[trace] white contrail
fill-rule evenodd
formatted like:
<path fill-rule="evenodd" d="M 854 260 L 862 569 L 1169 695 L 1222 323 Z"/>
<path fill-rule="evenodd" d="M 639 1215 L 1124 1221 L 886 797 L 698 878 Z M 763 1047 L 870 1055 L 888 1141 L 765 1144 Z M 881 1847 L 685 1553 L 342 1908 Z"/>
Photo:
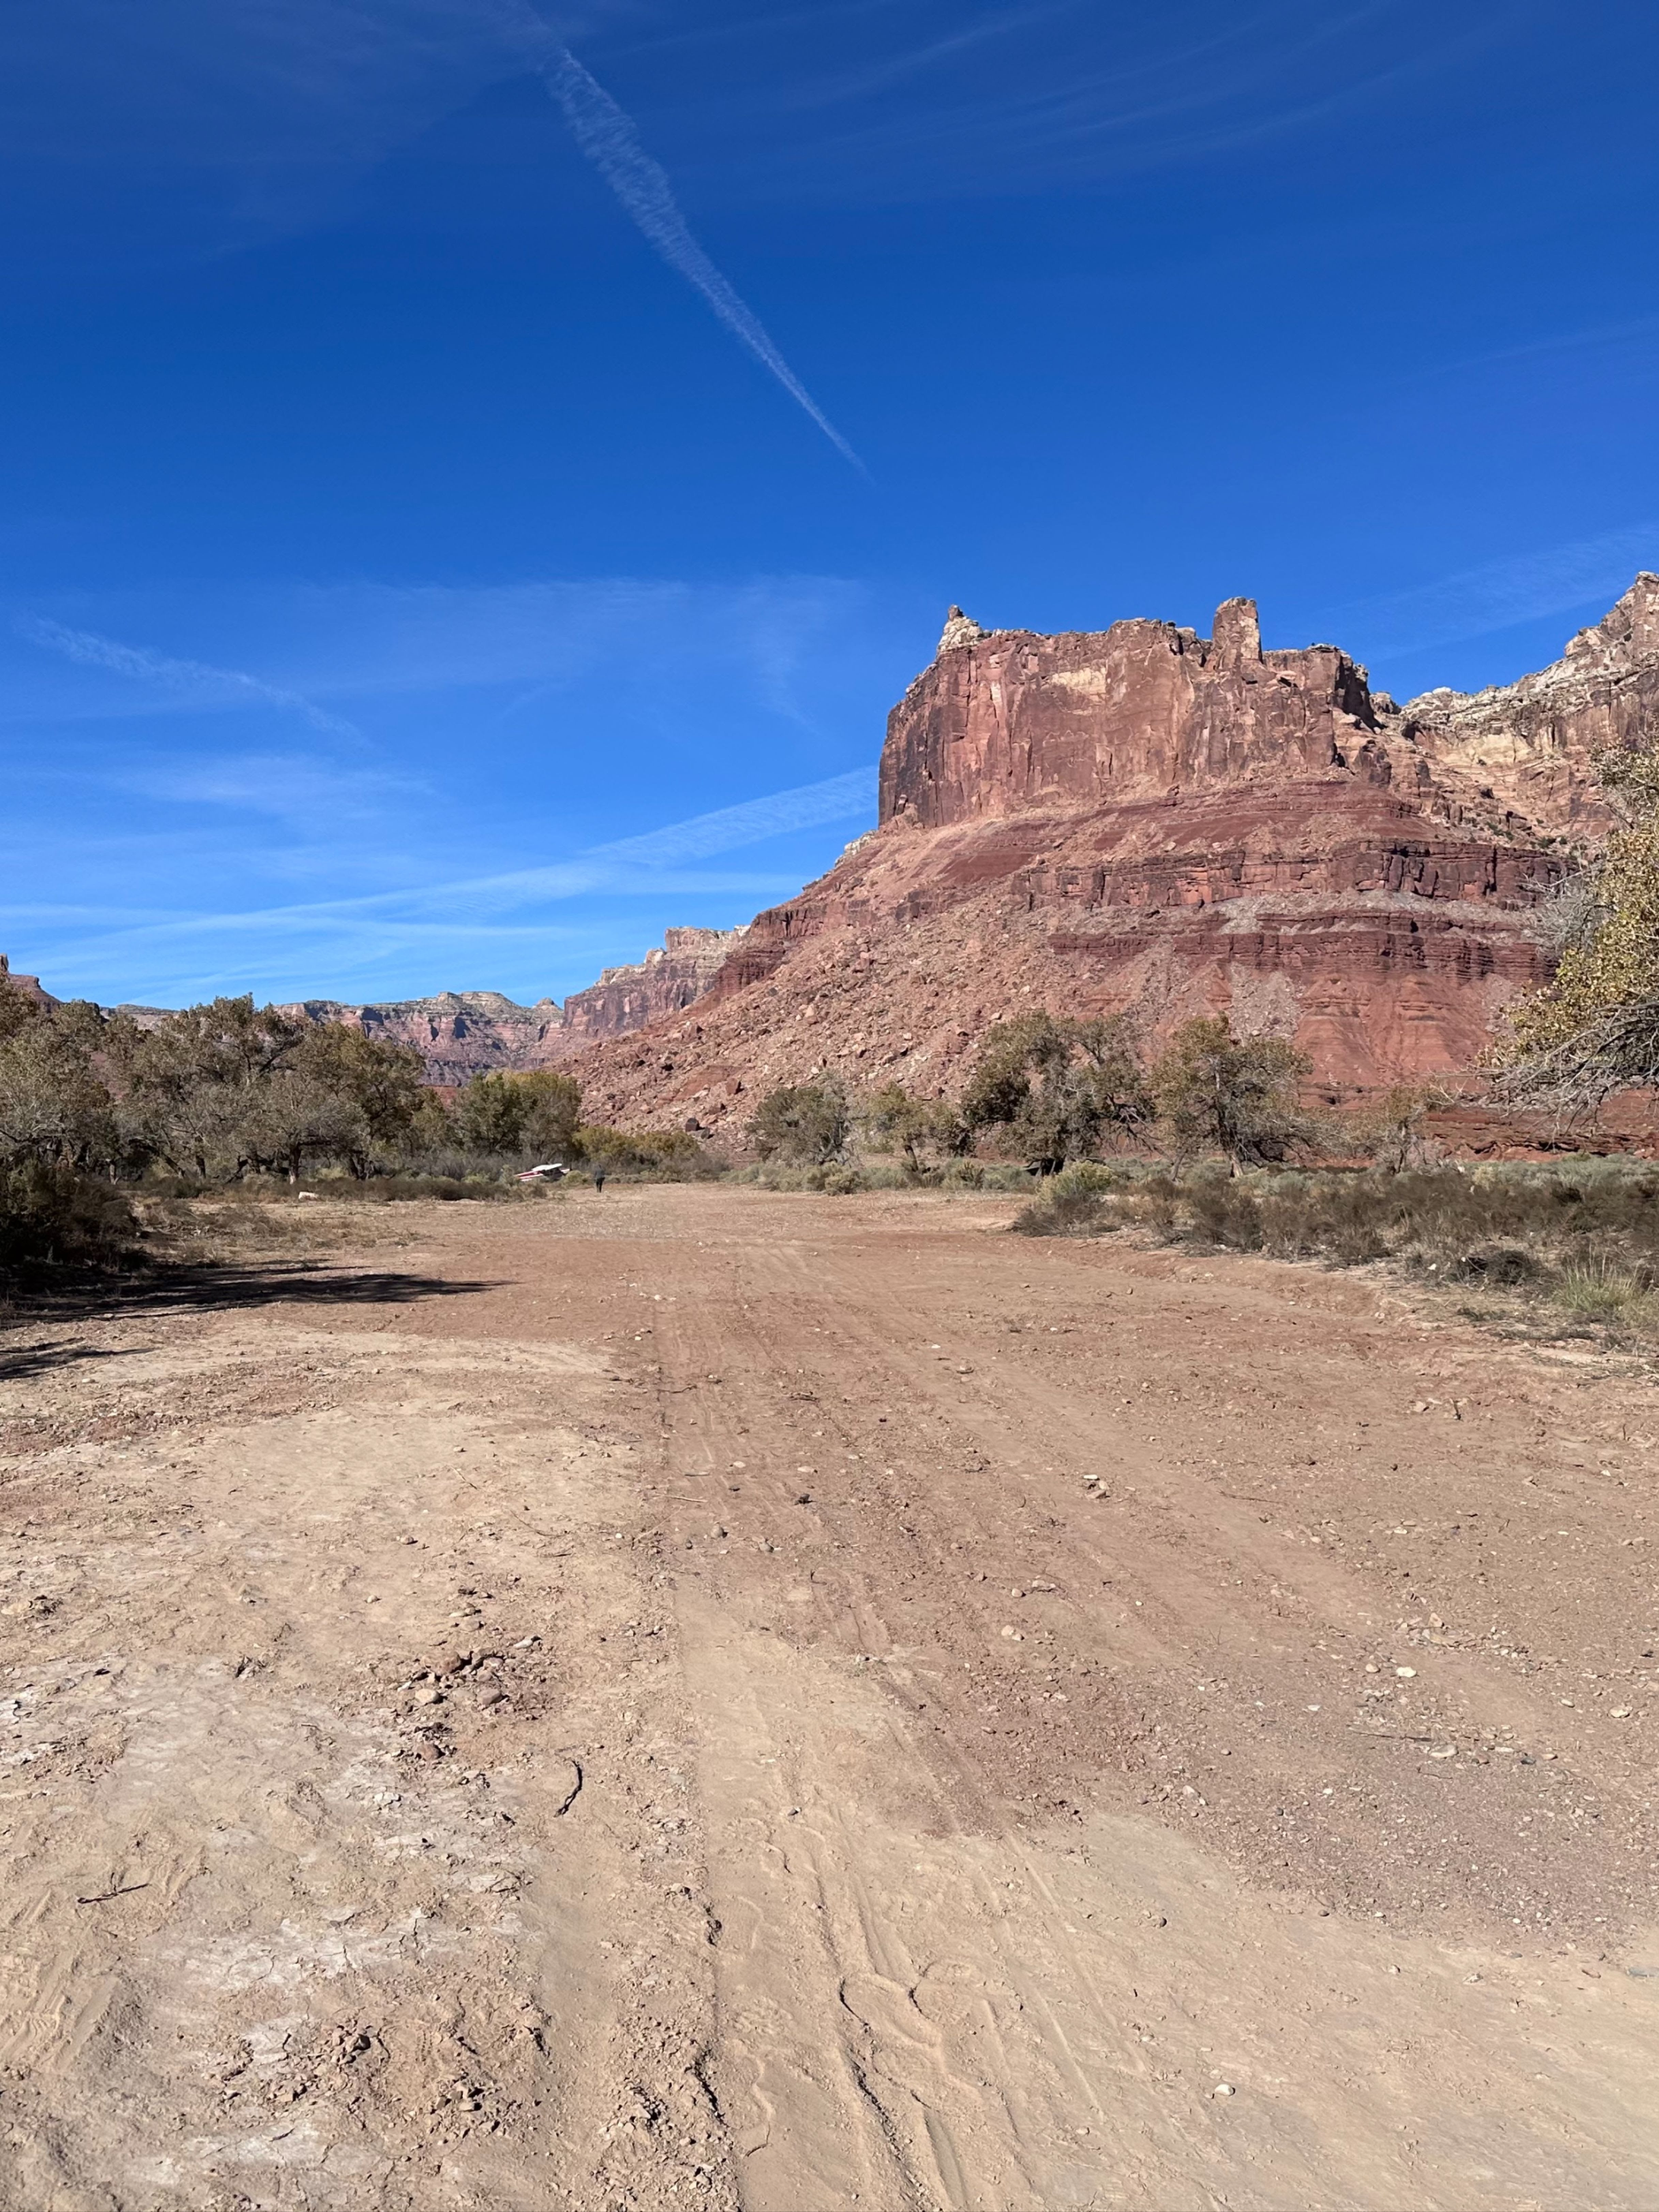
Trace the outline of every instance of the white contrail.
<path fill-rule="evenodd" d="M 659 164 L 645 151 L 631 118 L 530 9 L 512 5 L 510 12 L 517 42 L 529 50 L 552 95 L 558 100 L 580 149 L 609 184 L 623 207 L 661 257 L 701 293 L 721 323 L 749 349 L 851 464 L 867 475 L 861 459 L 823 412 L 789 367 L 764 327 L 691 233 L 676 202 L 668 177 Z"/>
<path fill-rule="evenodd" d="M 708 857 L 791 831 L 844 819 L 875 806 L 873 771 L 866 767 L 832 778 L 693 817 L 684 822 L 591 849 L 592 855 L 647 864 Z"/>
<path fill-rule="evenodd" d="M 1404 653 L 1485 635 L 1615 595 L 1626 589 L 1638 569 L 1659 563 L 1659 522 L 1651 522 L 1453 574 L 1434 583 L 1350 604 L 1327 618 L 1370 655 L 1389 652 Z"/>
<path fill-rule="evenodd" d="M 301 695 L 270 684 L 247 673 L 166 656 L 39 617 L 22 617 L 15 624 L 20 635 L 81 665 L 100 667 L 139 680 L 198 690 L 206 690 L 293 709 L 319 730 L 356 738 L 362 735 L 353 724 L 327 713 Z"/>

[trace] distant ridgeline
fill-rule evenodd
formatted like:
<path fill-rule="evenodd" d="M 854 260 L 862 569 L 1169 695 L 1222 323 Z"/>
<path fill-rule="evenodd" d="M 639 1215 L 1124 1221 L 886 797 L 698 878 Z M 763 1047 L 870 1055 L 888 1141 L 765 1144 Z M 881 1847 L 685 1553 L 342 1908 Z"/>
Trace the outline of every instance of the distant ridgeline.
<path fill-rule="evenodd" d="M 598 1040 L 617 1036 L 684 1010 L 703 994 L 727 953 L 745 933 L 686 927 L 668 930 L 665 946 L 649 951 L 641 963 L 605 969 L 598 983 L 568 996 L 562 1007 L 550 998 L 525 1007 L 495 992 L 443 993 L 431 998 L 400 1002 L 354 1005 L 326 1000 L 307 1000 L 291 1009 L 317 1020 L 348 1022 L 370 1034 L 411 1045 L 422 1054 L 432 1081 L 450 1085 L 490 1070 L 526 1071 L 554 1064 Z"/>

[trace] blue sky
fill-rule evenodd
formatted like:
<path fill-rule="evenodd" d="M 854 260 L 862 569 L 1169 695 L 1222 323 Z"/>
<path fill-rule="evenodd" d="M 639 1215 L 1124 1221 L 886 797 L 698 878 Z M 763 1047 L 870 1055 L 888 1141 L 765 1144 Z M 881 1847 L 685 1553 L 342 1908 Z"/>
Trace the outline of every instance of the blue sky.
<path fill-rule="evenodd" d="M 1056 630 L 1153 614 L 1204 627 L 1222 597 L 1255 595 L 1271 644 L 1334 637 L 1396 693 L 1503 680 L 1543 662 L 1659 554 L 1659 283 L 1653 254 L 1659 15 L 1629 1 L 1261 0 L 1261 5 L 598 0 L 558 13 L 501 0 L 11 0 L 0 80 L 0 443 L 6 496 L 0 526 L 0 949 L 61 992 L 171 1004 L 221 988 L 361 999 L 476 987 L 559 996 L 684 921 L 727 925 L 790 893 L 870 823 L 883 720 L 957 600 L 982 622 Z"/>

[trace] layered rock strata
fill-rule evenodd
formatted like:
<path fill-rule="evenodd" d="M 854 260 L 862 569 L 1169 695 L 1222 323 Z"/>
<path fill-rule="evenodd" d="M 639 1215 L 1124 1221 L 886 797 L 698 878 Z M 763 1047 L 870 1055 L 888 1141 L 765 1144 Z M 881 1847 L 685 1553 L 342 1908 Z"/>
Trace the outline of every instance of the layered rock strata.
<path fill-rule="evenodd" d="M 1604 620 L 1571 641 L 1560 663 L 1517 684 L 1471 696 L 1437 690 L 1403 707 L 1370 690 L 1365 670 L 1334 646 L 1263 651 L 1253 604 L 1228 601 L 1208 636 L 1150 620 L 1062 636 L 983 629 L 953 608 L 937 654 L 890 715 L 881 765 L 881 825 L 798 898 L 757 917 L 690 1014 L 585 1054 L 580 1071 L 593 1109 L 638 1121 L 694 1116 L 708 1127 L 744 1116 L 754 1090 L 832 1066 L 860 1086 L 899 1075 L 927 1092 L 950 1091 L 986 1024 L 1026 1006 L 1133 1013 L 1153 1038 L 1192 1013 L 1225 1011 L 1243 1027 L 1291 1035 L 1335 1091 L 1469 1069 L 1506 1002 L 1547 978 L 1553 957 L 1547 902 L 1565 872 L 1607 826 L 1593 763 L 1605 749 L 1659 738 L 1659 578 L 1644 574 Z"/>
<path fill-rule="evenodd" d="M 684 1011 L 702 996 L 729 956 L 746 935 L 747 925 L 727 932 L 690 927 L 667 929 L 664 946 L 648 951 L 641 963 L 605 969 L 597 983 L 569 995 L 565 1001 L 559 1040 L 564 1051 L 628 1033 Z"/>

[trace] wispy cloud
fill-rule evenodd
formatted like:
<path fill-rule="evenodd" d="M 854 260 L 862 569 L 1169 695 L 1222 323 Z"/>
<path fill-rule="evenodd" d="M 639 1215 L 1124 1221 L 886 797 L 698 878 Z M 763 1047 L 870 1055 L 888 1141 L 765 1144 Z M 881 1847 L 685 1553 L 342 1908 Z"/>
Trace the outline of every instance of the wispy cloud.
<path fill-rule="evenodd" d="M 696 899 L 719 894 L 768 904 L 793 892 L 799 878 L 783 872 L 702 869 L 693 864 L 795 831 L 874 812 L 875 776 L 872 767 L 775 793 L 592 848 L 550 866 L 409 885 L 362 896 L 193 912 L 21 901 L 0 906 L 0 925 L 64 932 L 59 954 L 83 975 L 143 975 L 146 998 L 196 994 L 237 984 L 269 991 L 273 970 L 343 979 L 394 959 L 446 962 L 559 951 L 592 941 L 596 967 L 615 956 L 593 924 L 557 925 L 538 909 L 587 896 Z M 195 970 L 200 947 L 214 946 L 212 968 Z M 314 979 L 299 986 L 308 995 L 322 995 Z"/>
<path fill-rule="evenodd" d="M 307 697 L 246 672 L 163 655 L 147 648 L 130 646 L 96 633 L 72 628 L 46 617 L 25 615 L 16 620 L 18 635 L 70 660 L 213 702 L 270 705 L 294 711 L 319 731 L 355 738 L 361 735 L 354 724 L 325 711 Z"/>
<path fill-rule="evenodd" d="M 870 767 L 696 817 L 641 835 L 590 848 L 568 861 L 374 894 L 335 904 L 339 912 L 399 908 L 408 911 L 481 911 L 601 893 L 655 893 L 672 884 L 677 864 L 708 859 L 790 833 L 874 812 L 876 771 Z M 686 878 L 685 887 L 710 887 L 705 879 Z"/>
<path fill-rule="evenodd" d="M 702 858 L 794 831 L 846 819 L 872 808 L 876 795 L 875 771 L 863 767 L 842 775 L 693 817 L 679 823 L 595 848 L 595 853 L 645 866 Z"/>
<path fill-rule="evenodd" d="M 632 119 L 531 9 L 514 6 L 510 14 L 516 40 L 530 55 L 563 112 L 580 148 L 610 185 L 620 203 L 660 257 L 702 295 L 720 322 L 755 356 L 848 462 L 866 474 L 863 462 L 807 392 L 758 319 L 692 234 L 677 203 L 667 173 L 645 149 Z"/>
<path fill-rule="evenodd" d="M 388 799 L 430 793 L 430 785 L 419 779 L 371 770 L 343 769 L 328 761 L 296 754 L 248 754 L 161 762 L 122 772 L 118 778 L 123 788 L 177 805 L 222 809 L 306 825 L 322 818 L 335 827 L 380 822 Z"/>
<path fill-rule="evenodd" d="M 1406 654 L 1431 647 L 1476 637 L 1623 593 L 1638 569 L 1659 562 L 1659 522 L 1649 522 L 1452 574 L 1431 584 L 1347 604 L 1325 617 L 1338 639 L 1371 658 L 1382 653 Z"/>

